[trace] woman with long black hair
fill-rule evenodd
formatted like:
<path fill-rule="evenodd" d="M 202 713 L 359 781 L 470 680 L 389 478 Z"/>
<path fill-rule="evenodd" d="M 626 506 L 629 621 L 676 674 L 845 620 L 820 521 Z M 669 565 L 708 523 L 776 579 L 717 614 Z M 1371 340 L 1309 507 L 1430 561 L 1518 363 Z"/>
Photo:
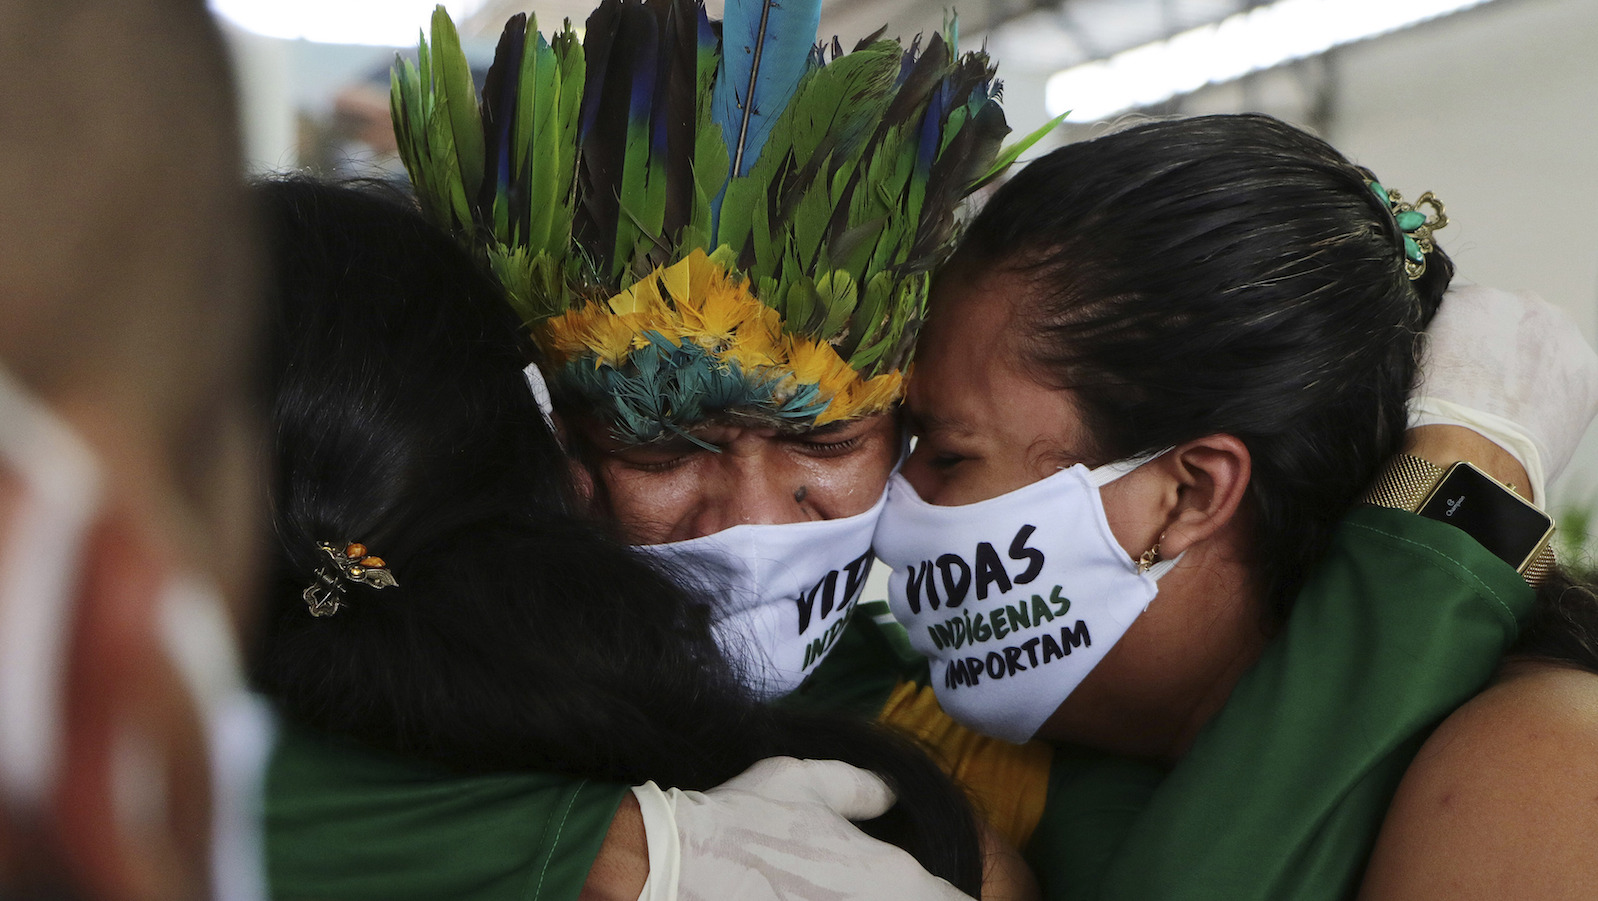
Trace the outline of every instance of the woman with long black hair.
<path fill-rule="evenodd" d="M 1450 285 L 1454 267 L 1432 236 L 1446 222 L 1442 203 L 1423 193 L 1411 204 L 1318 138 L 1266 116 L 1215 116 L 1152 122 L 1065 147 L 1034 161 L 989 200 L 936 284 L 905 409 L 920 442 L 891 486 L 874 547 L 893 568 L 893 610 L 932 665 L 932 683 L 949 715 L 992 736 L 1060 742 L 1046 814 L 1028 852 L 1051 899 L 1342 899 L 1364 888 L 1370 897 L 1559 897 L 1565 886 L 1592 884 L 1598 786 L 1598 592 L 1540 564 L 1550 522 L 1525 500 L 1544 501 L 1538 463 L 1556 469 L 1568 460 L 1598 401 L 1594 354 L 1544 305 Z M 1487 445 L 1478 461 L 1520 488 L 1495 485 L 1439 452 L 1433 425 L 1406 432 L 1428 329 L 1457 313 L 1486 325 L 1480 355 L 1501 344 L 1525 355 L 1518 367 L 1490 373 L 1504 396 L 1546 402 L 1559 419 L 1506 427 L 1525 439 L 1518 460 Z M 1433 355 L 1428 378 L 1460 361 Z"/>

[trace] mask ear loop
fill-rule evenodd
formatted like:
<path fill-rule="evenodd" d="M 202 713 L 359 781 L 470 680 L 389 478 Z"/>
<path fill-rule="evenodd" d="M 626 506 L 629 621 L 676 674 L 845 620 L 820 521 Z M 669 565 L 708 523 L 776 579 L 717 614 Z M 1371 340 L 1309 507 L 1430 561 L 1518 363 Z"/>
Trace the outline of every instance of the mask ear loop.
<path fill-rule="evenodd" d="M 1186 552 L 1185 551 L 1173 558 L 1162 560 L 1150 567 L 1144 574 L 1156 581 L 1176 567 Z"/>
<path fill-rule="evenodd" d="M 66 650 L 84 537 L 99 506 L 102 472 L 90 448 L 8 374 L 0 368 L 0 458 L 21 477 L 24 489 L 0 555 L 0 724 L 0 797 L 9 805 L 38 811 L 53 792 L 61 740 L 58 715 L 63 703 Z"/>
<path fill-rule="evenodd" d="M 1117 480 L 1174 449 L 1174 446 L 1169 446 L 1158 451 L 1107 463 L 1088 471 L 1089 481 L 1097 488 L 1101 488 Z"/>
<path fill-rule="evenodd" d="M 1113 462 L 1088 470 L 1089 481 L 1098 489 L 1113 482 L 1171 451 L 1175 446 L 1169 446 L 1158 451 Z M 1185 551 L 1170 559 L 1158 559 L 1159 540 L 1153 547 L 1134 563 L 1140 575 L 1145 575 L 1156 581 L 1176 566 L 1185 555 Z M 1164 538 L 1163 532 L 1159 538 Z"/>

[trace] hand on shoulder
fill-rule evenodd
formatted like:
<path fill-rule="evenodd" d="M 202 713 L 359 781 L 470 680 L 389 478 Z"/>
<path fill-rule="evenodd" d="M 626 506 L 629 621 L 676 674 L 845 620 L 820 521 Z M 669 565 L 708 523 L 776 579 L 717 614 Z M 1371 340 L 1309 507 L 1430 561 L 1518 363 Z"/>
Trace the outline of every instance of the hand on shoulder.
<path fill-rule="evenodd" d="M 1561 665 L 1522 661 L 1507 664 L 1496 682 L 1448 718 L 1426 742 L 1402 780 L 1378 838 L 1360 895 L 1362 901 L 1393 899 L 1573 899 L 1598 897 L 1598 675 Z"/>

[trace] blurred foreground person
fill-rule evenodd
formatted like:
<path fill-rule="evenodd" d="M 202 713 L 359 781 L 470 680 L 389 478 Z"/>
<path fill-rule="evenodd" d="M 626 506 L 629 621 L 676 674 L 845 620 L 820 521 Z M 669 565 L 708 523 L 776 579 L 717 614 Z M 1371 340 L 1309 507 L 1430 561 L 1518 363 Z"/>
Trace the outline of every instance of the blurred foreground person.
<path fill-rule="evenodd" d="M 122 1 L 8 3 L 0 7 L 0 58 L 7 60 L 8 84 L 0 100 L 0 395 L 0 897 L 134 899 L 251 898 L 259 888 L 238 788 L 248 787 L 253 725 L 234 661 L 233 618 L 254 558 L 247 526 L 256 510 L 248 491 L 246 369 L 241 363 L 254 275 L 243 208 L 231 89 L 220 42 L 201 3 Z M 218 750 L 216 740 L 230 732 L 247 746 Z"/>

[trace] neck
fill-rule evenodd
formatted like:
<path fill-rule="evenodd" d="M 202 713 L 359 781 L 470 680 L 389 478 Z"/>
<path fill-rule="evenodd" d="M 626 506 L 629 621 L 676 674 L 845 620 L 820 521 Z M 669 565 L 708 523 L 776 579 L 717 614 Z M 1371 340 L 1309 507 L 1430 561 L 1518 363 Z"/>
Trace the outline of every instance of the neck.
<path fill-rule="evenodd" d="M 1192 547 L 1179 565 L 1161 578 L 1159 594 L 1116 646 L 1040 730 L 1039 737 L 1172 764 L 1185 754 L 1205 725 L 1223 708 L 1238 682 L 1260 656 L 1268 639 L 1263 616 L 1263 593 L 1242 558 L 1228 542 L 1211 540 Z"/>

